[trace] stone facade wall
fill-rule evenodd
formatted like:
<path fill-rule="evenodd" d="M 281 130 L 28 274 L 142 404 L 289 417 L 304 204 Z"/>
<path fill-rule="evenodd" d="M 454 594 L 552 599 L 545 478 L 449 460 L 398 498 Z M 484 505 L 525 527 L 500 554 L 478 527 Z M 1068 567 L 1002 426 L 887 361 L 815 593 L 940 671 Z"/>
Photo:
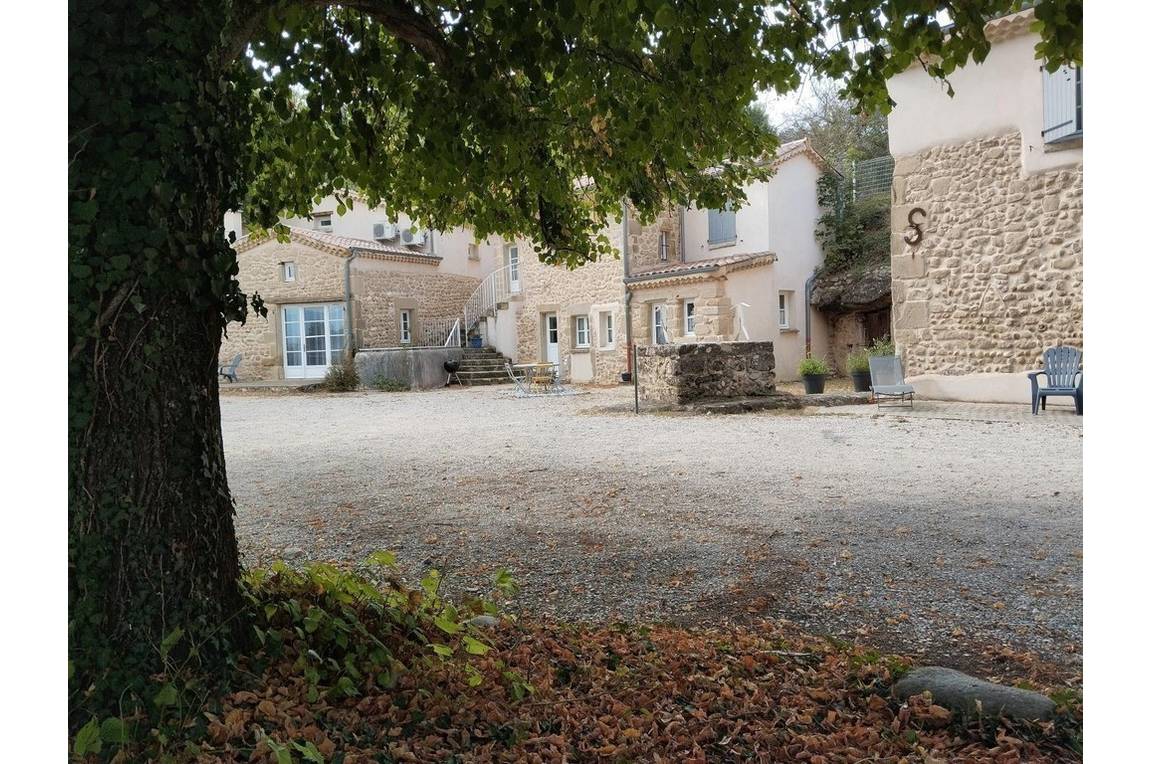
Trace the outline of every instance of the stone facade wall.
<path fill-rule="evenodd" d="M 345 299 L 345 257 L 320 251 L 300 242 L 281 243 L 270 241 L 238 254 L 239 282 L 246 293 L 259 292 L 268 308 L 267 318 L 250 315 L 246 324 L 230 323 L 220 353 L 221 361 L 227 361 L 240 352 L 244 357 L 238 371 L 241 381 L 283 379 L 282 329 L 282 306 L 303 303 L 343 303 Z M 462 314 L 463 304 L 479 282 L 479 278 L 442 273 L 433 265 L 385 261 L 362 257 L 352 261 L 353 325 L 357 347 L 399 345 L 399 309 L 414 309 L 413 340 L 422 337 L 420 319 L 453 318 Z M 296 263 L 296 276 L 293 282 L 284 282 L 281 266 L 284 262 Z"/>
<path fill-rule="evenodd" d="M 652 344 L 653 336 L 652 322 L 653 306 L 657 303 L 663 305 L 667 338 L 670 343 L 691 342 L 697 343 L 720 342 L 731 339 L 733 330 L 731 301 L 725 292 L 725 282 L 713 279 L 695 279 L 672 285 L 635 289 L 632 302 L 634 332 L 637 344 Z M 695 328 L 694 337 L 685 334 L 685 300 L 691 300 L 694 304 Z"/>
<path fill-rule="evenodd" d="M 585 356 L 590 362 L 591 384 L 619 384 L 620 374 L 628 368 L 624 305 L 623 264 L 619 258 L 610 258 L 583 265 L 573 270 L 540 262 L 530 245 L 520 244 L 520 276 L 523 287 L 517 321 L 518 359 L 523 362 L 542 360 L 544 356 L 543 315 L 556 312 L 558 321 L 559 356 L 562 362 L 568 356 L 570 368 L 577 356 Z M 592 342 L 590 348 L 577 348 L 574 335 L 574 320 L 576 315 L 588 315 Z M 614 329 L 614 341 L 609 347 L 601 335 L 600 312 L 612 313 Z M 621 228 L 618 222 L 604 232 L 612 243 L 620 242 Z"/>
<path fill-rule="evenodd" d="M 892 294 L 894 339 L 904 358 L 906 375 L 961 375 L 986 372 L 1015 373 L 1036 367 L 1045 348 L 1061 344 L 1083 347 L 1082 163 L 1030 175 L 1023 173 L 1020 133 L 1009 133 L 931 149 L 896 159 L 893 184 Z M 912 247 L 902 240 L 909 212 L 917 206 L 926 211 L 921 244 Z"/>
<path fill-rule="evenodd" d="M 271 241 L 238 254 L 240 286 L 247 293 L 259 292 L 268 309 L 267 318 L 250 314 L 245 324 L 229 323 L 219 357 L 224 363 L 240 352 L 244 357 L 237 373 L 241 381 L 282 379 L 281 307 L 286 304 L 311 302 L 320 303 L 342 302 L 344 298 L 344 258 L 320 251 L 297 242 L 283 243 Z M 294 262 L 296 266 L 295 282 L 284 282 L 280 265 L 285 262 Z"/>
<path fill-rule="evenodd" d="M 480 282 L 480 278 L 443 273 L 432 267 L 423 267 L 418 271 L 389 269 L 390 262 L 382 261 L 361 264 L 354 260 L 352 274 L 354 324 L 358 347 L 394 347 L 400 345 L 400 310 L 407 309 L 413 310 L 412 344 L 423 344 L 425 323 L 432 319 L 451 319 L 462 317 L 464 304 Z"/>
<path fill-rule="evenodd" d="M 662 213 L 650 224 L 641 226 L 633 220 L 632 226 L 634 233 L 629 237 L 631 249 L 630 256 L 630 267 L 633 273 L 667 264 L 681 262 L 679 247 L 679 213 L 673 208 Z M 668 244 L 667 261 L 660 260 L 660 236 L 662 232 L 666 235 Z"/>
<path fill-rule="evenodd" d="M 686 343 L 674 345 L 644 346 L 637 348 L 637 362 L 639 397 L 645 403 L 680 404 L 703 399 L 734 398 L 770 395 L 775 392 L 775 368 L 773 342 L 717 342 L 713 343 Z"/>

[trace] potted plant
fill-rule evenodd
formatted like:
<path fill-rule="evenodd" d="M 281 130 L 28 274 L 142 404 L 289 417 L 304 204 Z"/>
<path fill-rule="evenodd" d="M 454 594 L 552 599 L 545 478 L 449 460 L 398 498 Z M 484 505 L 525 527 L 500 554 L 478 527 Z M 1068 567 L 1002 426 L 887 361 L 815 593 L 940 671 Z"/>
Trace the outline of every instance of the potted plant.
<path fill-rule="evenodd" d="M 892 356 L 896 355 L 894 343 L 890 340 L 888 335 L 874 340 L 868 351 L 869 356 Z"/>
<path fill-rule="evenodd" d="M 825 380 L 830 372 L 830 367 L 824 359 L 809 356 L 803 359 L 799 365 L 798 371 L 804 382 L 805 394 L 816 394 L 824 392 Z"/>
<path fill-rule="evenodd" d="M 868 392 L 871 387 L 871 380 L 869 362 L 870 352 L 865 348 L 861 348 L 850 353 L 847 357 L 847 367 L 853 383 L 854 392 Z"/>

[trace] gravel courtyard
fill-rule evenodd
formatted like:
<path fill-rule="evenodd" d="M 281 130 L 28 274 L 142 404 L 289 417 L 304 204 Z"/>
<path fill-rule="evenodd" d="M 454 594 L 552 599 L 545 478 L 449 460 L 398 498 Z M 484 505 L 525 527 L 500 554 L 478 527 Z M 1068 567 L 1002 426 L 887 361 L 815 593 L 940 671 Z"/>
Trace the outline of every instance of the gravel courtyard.
<path fill-rule="evenodd" d="M 990 654 L 1026 651 L 1076 672 L 1080 666 L 1081 600 L 1082 419 L 1060 409 L 1033 419 L 1026 408 L 920 402 L 912 412 L 868 406 L 724 416 L 636 415 L 612 410 L 631 401 L 627 388 L 567 397 L 515 399 L 505 387 L 413 393 L 294 394 L 225 394 L 221 403 L 230 482 L 237 501 L 237 527 L 242 553 L 250 563 L 284 555 L 295 560 L 359 561 L 376 549 L 394 550 L 409 575 L 436 566 L 450 592 L 486 591 L 493 571 L 506 566 L 523 586 L 512 608 L 565 618 L 727 622 L 786 617 L 815 632 L 842 636 L 964 667 L 987 667 Z"/>

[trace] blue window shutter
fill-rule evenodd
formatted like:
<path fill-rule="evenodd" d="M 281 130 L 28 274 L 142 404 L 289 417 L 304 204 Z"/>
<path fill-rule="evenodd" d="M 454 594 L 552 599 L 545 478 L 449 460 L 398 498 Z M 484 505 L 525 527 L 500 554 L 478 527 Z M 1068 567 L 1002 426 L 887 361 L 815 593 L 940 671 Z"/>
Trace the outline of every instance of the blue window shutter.
<path fill-rule="evenodd" d="M 1079 69 L 1073 67 L 1063 66 L 1054 72 L 1042 71 L 1043 83 L 1043 113 L 1044 117 L 1042 135 L 1044 142 L 1049 143 L 1080 133 L 1082 129 L 1080 105 L 1081 94 Z"/>
<path fill-rule="evenodd" d="M 711 208 L 708 212 L 708 240 L 710 244 L 727 242 L 736 240 L 735 221 L 735 212 L 728 209 L 719 210 Z"/>

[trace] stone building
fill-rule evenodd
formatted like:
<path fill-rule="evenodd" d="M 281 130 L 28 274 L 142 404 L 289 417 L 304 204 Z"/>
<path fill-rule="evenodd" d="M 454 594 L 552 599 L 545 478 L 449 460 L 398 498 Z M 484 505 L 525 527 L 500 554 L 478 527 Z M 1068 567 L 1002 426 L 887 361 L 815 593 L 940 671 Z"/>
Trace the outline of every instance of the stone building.
<path fill-rule="evenodd" d="M 956 93 L 953 99 L 917 65 L 889 80 L 889 93 L 897 103 L 889 118 L 890 149 L 895 159 L 892 219 L 892 302 L 894 339 L 911 383 L 926 397 L 982 401 L 1023 402 L 1029 399 L 1025 372 L 1039 367 L 1043 349 L 1060 344 L 1083 347 L 1082 156 L 1082 82 L 1080 70 L 1065 67 L 1052 74 L 1045 72 L 1033 52 L 1039 36 L 1030 30 L 1032 9 L 990 21 L 985 31 L 993 45 L 984 63 L 965 66 L 948 77 Z"/>
<path fill-rule="evenodd" d="M 590 263 L 574 270 L 541 264 L 526 242 L 502 243 L 506 273 L 498 274 L 507 292 L 485 319 L 482 331 L 488 343 L 519 362 L 549 361 L 558 363 L 572 382 L 612 384 L 631 371 L 630 342 L 639 346 L 670 343 L 748 340 L 774 343 L 777 379 L 796 379 L 796 367 L 809 348 L 816 355 L 826 354 L 828 334 L 823 316 L 809 307 L 806 296 L 813 274 L 824 258 L 814 234 L 820 211 L 817 200 L 817 181 L 828 166 L 805 139 L 782 145 L 773 161 L 775 174 L 770 181 L 751 184 L 745 190 L 749 202 L 738 210 L 670 209 L 648 225 L 637 224 L 628 211 L 604 232 L 611 242 L 618 242 L 619 258 Z"/>
<path fill-rule="evenodd" d="M 413 231 L 407 217 L 391 221 L 383 211 L 356 204 L 343 215 L 335 214 L 336 200 L 330 197 L 319 204 L 310 218 L 285 219 L 290 239 L 284 243 L 266 235 L 247 235 L 241 219 L 234 213 L 227 216 L 226 227 L 240 236 L 235 244 L 242 290 L 260 295 L 269 311 L 266 317 L 251 315 L 245 324 L 229 324 L 220 354 L 221 361 L 243 353 L 239 374 L 241 381 L 322 378 L 331 364 L 339 362 L 348 344 L 357 348 L 443 345 L 456 321 L 462 318 L 465 302 L 495 262 L 495 253 L 463 229 L 447 232 Z"/>

